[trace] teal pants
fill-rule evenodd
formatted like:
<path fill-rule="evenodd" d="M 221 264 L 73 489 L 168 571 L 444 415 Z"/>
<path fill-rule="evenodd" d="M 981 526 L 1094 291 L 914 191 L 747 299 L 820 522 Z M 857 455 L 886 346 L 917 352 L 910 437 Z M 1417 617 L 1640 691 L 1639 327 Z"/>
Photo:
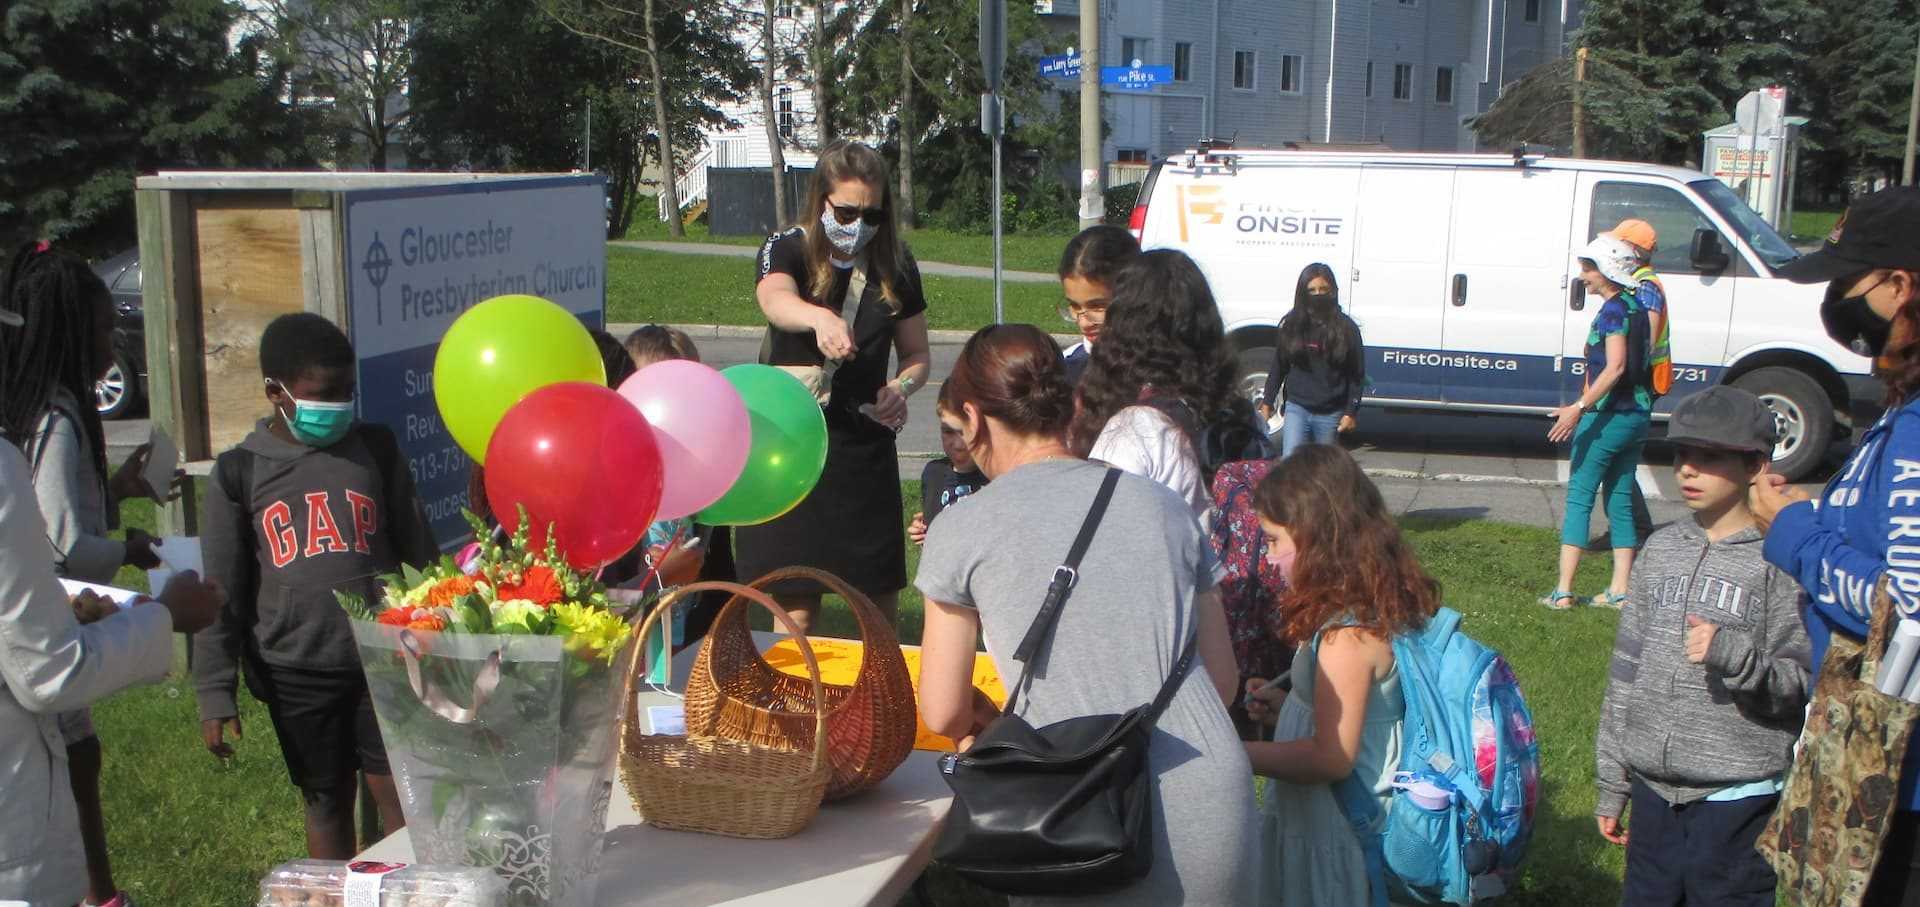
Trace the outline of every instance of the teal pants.
<path fill-rule="evenodd" d="M 1584 548 L 1596 494 L 1604 496 L 1612 548 L 1633 548 L 1638 541 L 1633 512 L 1633 490 L 1651 415 L 1646 410 L 1590 412 L 1582 416 L 1572 438 L 1571 464 L 1561 543 Z"/>

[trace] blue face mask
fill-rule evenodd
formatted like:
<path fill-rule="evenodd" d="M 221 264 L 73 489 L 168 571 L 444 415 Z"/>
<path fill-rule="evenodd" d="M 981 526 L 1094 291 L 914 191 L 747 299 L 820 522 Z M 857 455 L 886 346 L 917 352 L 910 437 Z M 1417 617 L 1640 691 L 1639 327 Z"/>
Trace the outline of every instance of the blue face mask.
<path fill-rule="evenodd" d="M 295 404 L 293 415 L 281 414 L 294 438 L 303 444 L 316 448 L 329 447 L 344 438 L 355 421 L 353 402 L 328 402 L 301 400 L 282 389 Z"/>

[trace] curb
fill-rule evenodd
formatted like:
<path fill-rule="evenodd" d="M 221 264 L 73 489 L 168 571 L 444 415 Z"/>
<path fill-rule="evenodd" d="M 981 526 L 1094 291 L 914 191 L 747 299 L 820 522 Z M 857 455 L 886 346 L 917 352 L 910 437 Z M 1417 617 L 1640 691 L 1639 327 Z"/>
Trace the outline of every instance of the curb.
<path fill-rule="evenodd" d="M 693 340 L 722 339 L 758 339 L 764 335 L 765 326 L 724 325 L 714 324 L 670 324 L 665 326 L 685 332 Z M 929 330 L 929 341 L 937 345 L 962 345 L 976 332 L 961 330 Z M 639 323 L 609 323 L 606 329 L 617 338 L 622 338 L 643 325 Z M 1063 349 L 1079 342 L 1081 337 L 1071 334 L 1051 334 L 1053 338 Z"/>

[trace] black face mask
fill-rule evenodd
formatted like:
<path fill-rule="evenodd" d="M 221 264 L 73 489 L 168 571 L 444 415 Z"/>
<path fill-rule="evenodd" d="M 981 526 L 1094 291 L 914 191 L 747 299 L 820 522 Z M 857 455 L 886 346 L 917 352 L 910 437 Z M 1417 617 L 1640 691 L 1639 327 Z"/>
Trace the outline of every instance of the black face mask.
<path fill-rule="evenodd" d="M 1858 278 L 1850 277 L 1831 282 L 1820 310 L 1823 325 L 1831 338 L 1860 355 L 1875 359 L 1883 352 L 1890 336 L 1891 324 L 1875 313 L 1868 304 L 1865 293 L 1847 298 L 1839 295 Z"/>

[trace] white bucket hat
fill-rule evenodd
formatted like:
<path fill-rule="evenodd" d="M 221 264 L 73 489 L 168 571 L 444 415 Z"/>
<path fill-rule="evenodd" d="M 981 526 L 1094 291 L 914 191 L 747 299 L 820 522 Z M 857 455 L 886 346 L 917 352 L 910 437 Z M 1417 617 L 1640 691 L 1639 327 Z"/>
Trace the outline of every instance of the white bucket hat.
<path fill-rule="evenodd" d="M 1624 287 L 1633 287 L 1638 282 L 1633 278 L 1639 262 L 1638 255 L 1630 244 L 1612 235 L 1603 234 L 1594 238 L 1576 257 L 1576 267 L 1582 259 L 1592 261 L 1599 272 L 1608 279 Z"/>

